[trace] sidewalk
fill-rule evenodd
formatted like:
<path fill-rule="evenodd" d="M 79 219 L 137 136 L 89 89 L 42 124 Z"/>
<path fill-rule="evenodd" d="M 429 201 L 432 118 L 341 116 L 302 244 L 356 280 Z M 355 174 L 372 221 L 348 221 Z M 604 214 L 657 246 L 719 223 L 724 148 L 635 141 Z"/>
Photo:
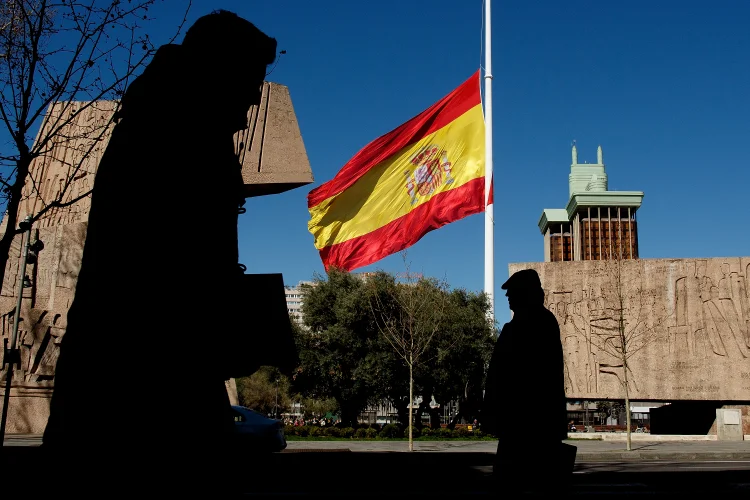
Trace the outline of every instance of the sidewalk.
<path fill-rule="evenodd" d="M 338 441 L 288 441 L 287 449 L 279 453 L 247 456 L 229 476 L 242 483 L 242 498 L 281 500 L 288 499 L 400 499 L 429 498 L 433 500 L 471 498 L 495 498 L 492 473 L 497 441 L 414 441 L 414 453 L 408 451 L 409 441 L 384 441 L 342 440 Z M 559 493 L 558 498 L 588 498 L 631 499 L 635 496 L 648 496 L 652 498 L 678 498 L 705 497 L 748 498 L 750 491 L 750 441 L 683 440 L 636 441 L 631 452 L 625 451 L 625 441 L 569 439 L 565 441 L 578 447 L 577 464 L 569 489 Z M 3 490 L 6 498 L 31 498 L 35 477 L 43 472 L 34 468 L 45 464 L 37 454 L 40 436 L 7 436 L 0 461 L 3 470 L 37 464 Z M 116 491 L 109 489 L 100 497 L 117 499 Z M 712 463 L 696 463 L 696 461 L 716 461 Z"/>
<path fill-rule="evenodd" d="M 624 438 L 620 440 L 590 440 L 568 439 L 567 443 L 574 445 L 578 448 L 576 461 L 604 461 L 637 460 L 645 461 L 654 460 L 667 460 L 671 461 L 692 460 L 750 460 L 750 441 L 689 440 L 685 439 L 651 441 L 647 440 L 631 440 L 631 451 L 626 450 L 626 442 Z"/>
<path fill-rule="evenodd" d="M 620 436 L 611 435 L 606 439 L 569 439 L 565 441 L 577 447 L 577 462 L 597 461 L 704 460 L 750 460 L 750 440 L 742 441 L 719 441 L 702 436 L 661 436 L 639 435 L 631 441 L 631 451 L 626 450 L 626 435 Z M 368 441 L 364 440 L 312 441 L 301 441 L 289 440 L 287 449 L 281 453 L 321 452 L 408 452 L 408 441 Z M 414 441 L 414 452 L 425 453 L 496 453 L 497 441 L 443 440 L 445 441 Z M 41 444 L 41 435 L 6 435 L 4 447 L 33 447 Z"/>
<path fill-rule="evenodd" d="M 658 460 L 750 460 L 750 441 L 722 441 L 697 439 L 691 440 L 684 437 L 673 440 L 632 440 L 630 452 L 626 448 L 625 436 L 622 440 L 571 439 L 564 441 L 577 447 L 577 462 L 589 461 Z M 281 453 L 313 451 L 390 452 L 408 452 L 408 441 L 361 441 L 288 441 L 288 448 Z M 494 454 L 497 449 L 497 441 L 470 441 L 446 440 L 444 441 L 414 441 L 414 452 L 429 453 L 483 453 Z"/>

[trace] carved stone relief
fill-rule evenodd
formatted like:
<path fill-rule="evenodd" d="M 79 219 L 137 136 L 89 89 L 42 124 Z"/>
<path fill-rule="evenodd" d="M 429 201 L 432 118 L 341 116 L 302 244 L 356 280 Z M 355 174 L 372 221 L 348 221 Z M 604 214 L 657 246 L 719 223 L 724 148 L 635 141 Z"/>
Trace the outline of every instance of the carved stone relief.
<path fill-rule="evenodd" d="M 32 286 L 24 289 L 17 338 L 17 346 L 21 351 L 21 369 L 14 370 L 13 381 L 27 388 L 51 386 L 58 355 L 58 345 L 65 331 L 67 311 L 70 307 L 81 262 L 86 231 L 86 222 L 32 230 L 31 241 L 38 239 L 44 243 L 44 249 L 39 254 L 37 262 L 27 265 L 26 272 Z M 13 321 L 15 313 L 15 298 L 19 277 L 16 273 L 7 273 L 0 305 L 0 328 L 3 341 L 10 345 L 13 332 Z M 9 262 L 16 262 L 17 271 L 21 248 L 21 235 L 14 240 Z M 5 370 L 1 370 L 0 379 L 5 379 Z"/>
<path fill-rule="evenodd" d="M 631 398 L 643 400 L 750 400 L 750 257 L 699 259 L 645 259 L 621 261 L 592 261 L 509 264 L 510 275 L 520 269 L 533 268 L 540 274 L 546 295 L 546 305 L 558 318 L 565 358 L 566 390 L 568 398 L 593 399 L 622 398 L 626 378 Z"/>

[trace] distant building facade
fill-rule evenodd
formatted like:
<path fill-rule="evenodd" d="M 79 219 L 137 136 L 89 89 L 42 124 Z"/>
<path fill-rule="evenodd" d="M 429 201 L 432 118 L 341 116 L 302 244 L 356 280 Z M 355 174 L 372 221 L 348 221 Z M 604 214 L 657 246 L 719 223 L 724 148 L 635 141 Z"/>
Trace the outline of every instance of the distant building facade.
<path fill-rule="evenodd" d="M 285 285 L 285 295 L 287 310 L 289 313 L 292 320 L 301 325 L 303 324 L 303 318 L 302 307 L 304 300 L 304 296 L 303 285 L 312 285 L 315 283 L 311 281 L 301 281 L 296 285 Z"/>

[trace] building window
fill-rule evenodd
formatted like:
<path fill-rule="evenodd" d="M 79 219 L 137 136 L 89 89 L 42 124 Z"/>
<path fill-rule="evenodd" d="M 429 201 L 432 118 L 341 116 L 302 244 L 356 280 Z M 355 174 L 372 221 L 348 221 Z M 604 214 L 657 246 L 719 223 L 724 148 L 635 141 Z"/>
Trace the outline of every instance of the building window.
<path fill-rule="evenodd" d="M 550 261 L 573 261 L 573 244 L 571 230 L 571 226 L 568 222 L 550 227 Z"/>

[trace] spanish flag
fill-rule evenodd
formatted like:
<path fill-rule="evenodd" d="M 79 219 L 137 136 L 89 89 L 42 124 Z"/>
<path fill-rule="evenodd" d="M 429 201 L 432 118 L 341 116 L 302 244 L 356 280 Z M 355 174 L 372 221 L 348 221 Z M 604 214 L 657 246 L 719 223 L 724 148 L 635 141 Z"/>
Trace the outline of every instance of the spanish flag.
<path fill-rule="evenodd" d="M 483 212 L 485 208 L 485 131 L 480 92 L 480 71 L 445 97 L 402 125 L 368 144 L 346 163 L 333 179 L 312 190 L 308 195 L 308 208 L 311 217 L 308 226 L 326 270 L 333 267 L 348 271 L 368 265 L 411 246 L 429 232 L 470 215 Z"/>

